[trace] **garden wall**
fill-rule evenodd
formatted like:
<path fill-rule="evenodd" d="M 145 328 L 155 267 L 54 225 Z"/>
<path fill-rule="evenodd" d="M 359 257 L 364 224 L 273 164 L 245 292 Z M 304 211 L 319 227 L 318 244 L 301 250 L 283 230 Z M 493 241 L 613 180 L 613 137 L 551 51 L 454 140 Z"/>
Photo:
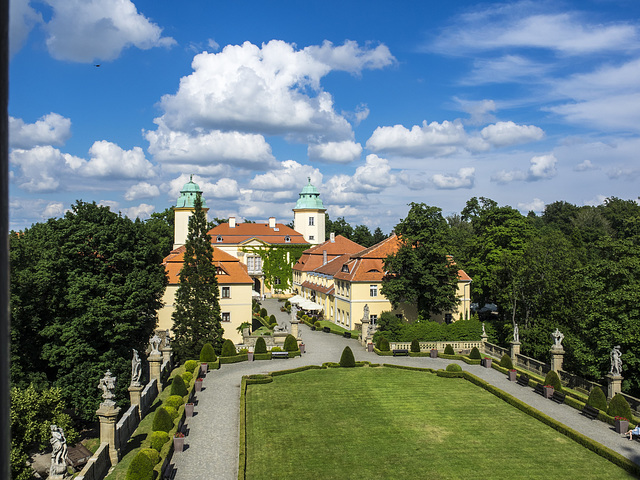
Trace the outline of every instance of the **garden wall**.
<path fill-rule="evenodd" d="M 73 480 L 102 480 L 107 474 L 111 467 L 111 463 L 109 453 L 109 443 L 102 443 L 94 455 L 90 458 L 85 466 L 79 474 Z"/>

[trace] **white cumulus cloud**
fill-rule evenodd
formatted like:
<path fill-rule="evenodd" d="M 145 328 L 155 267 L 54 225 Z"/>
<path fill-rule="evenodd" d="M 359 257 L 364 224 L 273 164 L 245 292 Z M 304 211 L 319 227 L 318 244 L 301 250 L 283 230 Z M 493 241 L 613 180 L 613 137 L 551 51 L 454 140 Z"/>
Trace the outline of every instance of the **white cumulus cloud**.
<path fill-rule="evenodd" d="M 125 192 L 124 196 L 125 200 L 130 201 L 137 200 L 143 198 L 153 198 L 159 196 L 160 192 L 158 186 L 150 184 L 146 182 L 141 182 L 137 184 L 132 186 Z"/>
<path fill-rule="evenodd" d="M 538 198 L 534 198 L 531 202 L 525 203 L 527 202 L 518 203 L 517 205 L 519 210 L 527 212 L 532 211 L 538 213 L 543 212 L 545 208 L 545 202 Z"/>
<path fill-rule="evenodd" d="M 530 159 L 530 166 L 527 172 L 519 169 L 509 170 L 502 170 L 496 173 L 491 177 L 491 181 L 503 184 L 509 183 L 515 181 L 535 181 L 554 177 L 557 173 L 556 167 L 557 159 L 552 153 L 547 155 L 535 156 Z"/>
<path fill-rule="evenodd" d="M 57 149 L 51 146 L 38 146 L 28 150 L 20 149 L 14 149 L 10 154 L 10 160 L 12 164 L 18 166 L 20 171 L 14 176 L 18 186 L 30 192 L 55 192 L 60 186 L 60 180 L 66 173 L 70 171 L 69 166 L 76 159 L 68 154 L 64 154 Z"/>
<path fill-rule="evenodd" d="M 353 176 L 354 183 L 351 188 L 354 192 L 378 193 L 390 186 L 395 185 L 396 181 L 396 176 L 391 173 L 391 168 L 387 159 L 381 158 L 374 154 L 371 154 L 366 157 L 366 162 L 364 166 L 359 166 Z"/>
<path fill-rule="evenodd" d="M 155 206 L 143 203 L 139 205 L 121 209 L 123 213 L 128 217 L 132 219 L 138 218 L 143 219 L 151 218 L 151 214 L 155 211 Z"/>
<path fill-rule="evenodd" d="M 249 187 L 257 190 L 276 191 L 290 191 L 297 195 L 302 188 L 307 184 L 307 177 L 311 178 L 311 183 L 317 187 L 322 184 L 322 175 L 319 169 L 307 165 L 303 165 L 293 160 L 288 160 L 281 162 L 280 167 L 264 174 L 256 175 L 249 183 Z"/>
<path fill-rule="evenodd" d="M 480 133 L 483 139 L 497 147 L 501 147 L 541 140 L 544 136 L 544 131 L 539 127 L 532 125 L 518 125 L 511 121 L 505 122 L 498 122 L 482 129 Z"/>
<path fill-rule="evenodd" d="M 456 175 L 439 174 L 433 175 L 431 179 L 432 183 L 439 189 L 448 189 L 471 188 L 474 186 L 475 174 L 475 168 L 471 167 L 465 167 L 459 169 Z"/>
<path fill-rule="evenodd" d="M 65 211 L 64 206 L 62 202 L 49 202 L 46 206 L 42 213 L 42 218 L 47 218 L 58 217 L 63 215 Z"/>
<path fill-rule="evenodd" d="M 38 119 L 35 123 L 29 124 L 18 118 L 9 117 L 9 131 L 10 147 L 14 148 L 29 149 L 35 146 L 48 145 L 62 146 L 71 136 L 71 120 L 60 115 L 52 112 Z"/>
<path fill-rule="evenodd" d="M 319 144 L 308 145 L 308 155 L 310 160 L 323 161 L 333 163 L 349 163 L 359 158 L 362 152 L 362 147 L 360 144 L 350 140 L 339 142 L 330 142 Z"/>
<path fill-rule="evenodd" d="M 42 22 L 42 15 L 31 7 L 29 0 L 11 0 L 9 3 L 9 42 L 11 55 L 13 55 L 22 48 L 29 34 L 35 25 Z"/>
<path fill-rule="evenodd" d="M 154 171 L 153 166 L 146 158 L 143 151 L 140 147 L 135 147 L 130 150 L 125 150 L 114 143 L 102 140 L 94 142 L 89 151 L 90 159 L 77 166 L 78 171 L 81 175 L 89 177 L 120 178 L 129 178 L 140 179 L 152 177 L 156 175 Z"/>

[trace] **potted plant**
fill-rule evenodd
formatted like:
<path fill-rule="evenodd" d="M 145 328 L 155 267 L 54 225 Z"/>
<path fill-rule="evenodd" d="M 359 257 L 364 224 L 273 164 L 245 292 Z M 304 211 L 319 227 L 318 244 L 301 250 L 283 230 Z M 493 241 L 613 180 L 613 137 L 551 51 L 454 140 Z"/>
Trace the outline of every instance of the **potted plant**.
<path fill-rule="evenodd" d="M 194 408 L 195 404 L 193 403 L 186 403 L 185 406 L 185 411 L 186 417 L 191 417 L 193 416 Z"/>
<path fill-rule="evenodd" d="M 181 452 L 183 451 L 185 436 L 184 434 L 180 432 L 176 432 L 173 439 L 174 443 L 174 452 Z"/>
<path fill-rule="evenodd" d="M 615 427 L 616 433 L 622 434 L 626 433 L 629 429 L 629 421 L 627 418 L 620 416 L 616 416 L 615 419 Z"/>
<path fill-rule="evenodd" d="M 436 348 L 430 350 L 430 358 L 437 358 L 438 356 L 438 352 Z"/>
<path fill-rule="evenodd" d="M 515 382 L 517 379 L 517 371 L 514 369 L 510 369 L 508 372 L 508 377 L 509 381 Z"/>
<path fill-rule="evenodd" d="M 548 399 L 552 397 L 554 392 L 554 387 L 551 385 L 544 385 L 543 388 L 544 393 L 544 397 Z"/>
<path fill-rule="evenodd" d="M 195 382 L 195 388 L 196 392 L 200 392 L 202 389 L 203 378 L 197 378 Z"/>
<path fill-rule="evenodd" d="M 483 364 L 485 368 L 491 368 L 492 366 L 492 358 L 486 357 L 484 358 L 484 362 Z"/>

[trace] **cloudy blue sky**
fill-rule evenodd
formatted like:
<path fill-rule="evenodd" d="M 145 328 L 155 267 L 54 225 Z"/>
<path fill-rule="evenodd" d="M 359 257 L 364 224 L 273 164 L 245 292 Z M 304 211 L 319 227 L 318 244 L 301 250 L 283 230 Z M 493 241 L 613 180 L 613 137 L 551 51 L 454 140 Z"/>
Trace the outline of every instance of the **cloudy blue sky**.
<path fill-rule="evenodd" d="M 439 206 L 445 214 L 459 213 L 469 198 L 482 195 L 523 211 L 543 212 L 544 205 L 561 199 L 578 205 L 596 205 L 610 196 L 637 200 L 640 169 L 640 3 L 634 0 L 528 1 L 495 3 L 412 1 L 243 1 L 191 0 L 186 2 L 143 0 L 11 0 L 10 120 L 11 228 L 16 230 L 64 213 L 76 199 L 99 202 L 132 217 L 145 218 L 172 205 L 191 173 L 204 190 L 211 216 L 291 221 L 294 202 L 309 176 L 318 188 L 330 215 L 388 231 L 407 213 L 409 201 Z"/>

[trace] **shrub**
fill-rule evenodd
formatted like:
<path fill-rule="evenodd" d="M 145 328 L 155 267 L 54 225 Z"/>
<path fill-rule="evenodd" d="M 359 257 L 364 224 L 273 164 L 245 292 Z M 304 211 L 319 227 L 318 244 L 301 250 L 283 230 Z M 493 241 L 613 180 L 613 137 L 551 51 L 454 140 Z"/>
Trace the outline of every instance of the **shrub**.
<path fill-rule="evenodd" d="M 154 465 L 148 456 L 143 451 L 139 451 L 131 462 L 127 470 L 125 480 L 153 480 L 154 474 Z"/>
<path fill-rule="evenodd" d="M 164 404 L 163 407 L 167 412 L 173 420 L 177 419 L 179 415 L 178 411 L 175 407 Z"/>
<path fill-rule="evenodd" d="M 444 352 L 444 354 L 449 355 L 454 355 L 455 353 L 451 344 L 447 344 L 445 347 Z"/>
<path fill-rule="evenodd" d="M 160 461 L 160 455 L 158 451 L 152 448 L 144 448 L 140 450 L 140 452 L 148 456 L 148 457 L 154 466 L 155 465 Z"/>
<path fill-rule="evenodd" d="M 181 374 L 181 378 L 182 377 L 185 384 L 189 384 L 193 378 L 193 374 L 189 372 L 185 372 Z"/>
<path fill-rule="evenodd" d="M 262 318 L 266 318 L 268 314 L 266 308 L 261 308 L 260 311 L 260 315 Z"/>
<path fill-rule="evenodd" d="M 184 400 L 183 397 L 176 395 L 171 395 L 163 402 L 163 406 L 169 406 L 178 409 L 184 404 Z"/>
<path fill-rule="evenodd" d="M 182 377 L 177 374 L 173 379 L 171 384 L 170 395 L 177 395 L 181 397 L 188 395 L 188 391 L 186 386 Z"/>
<path fill-rule="evenodd" d="M 216 361 L 217 359 L 213 346 L 209 343 L 204 344 L 200 353 L 200 362 L 210 364 Z"/>
<path fill-rule="evenodd" d="M 606 412 L 608 408 L 606 396 L 600 387 L 596 386 L 591 390 L 587 402 L 587 404 L 602 411 Z"/>
<path fill-rule="evenodd" d="M 170 437 L 168 433 L 164 431 L 154 431 L 147 437 L 149 441 L 151 448 L 152 448 L 159 452 L 162 448 L 164 444 L 170 440 Z"/>
<path fill-rule="evenodd" d="M 221 356 L 226 357 L 233 356 L 237 355 L 236 349 L 234 344 L 233 343 L 230 339 L 226 339 L 224 342 L 222 347 Z"/>
<path fill-rule="evenodd" d="M 381 337 L 378 349 L 381 351 L 386 352 L 390 351 L 390 347 L 389 342 L 385 337 Z"/>
<path fill-rule="evenodd" d="M 273 323 L 277 324 L 277 321 L 275 315 L 271 314 L 269 318 L 269 323 L 271 324 L 275 324 Z"/>
<path fill-rule="evenodd" d="M 243 348 L 239 350 L 238 351 L 238 355 L 248 354 L 246 353 L 248 353 L 248 349 L 247 348 Z"/>
<path fill-rule="evenodd" d="M 549 385 L 553 386 L 555 391 L 561 392 L 562 390 L 562 385 L 560 380 L 559 377 L 555 371 L 551 370 L 546 374 L 544 381 L 544 385 Z"/>
<path fill-rule="evenodd" d="M 413 339 L 411 342 L 410 351 L 415 353 L 419 353 L 420 351 L 420 347 L 419 342 L 417 339 Z"/>
<path fill-rule="evenodd" d="M 195 360 L 187 360 L 184 365 L 186 371 L 189 372 L 193 374 L 198 365 L 199 362 Z"/>
<path fill-rule="evenodd" d="M 298 350 L 299 349 L 298 344 L 296 339 L 292 334 L 288 334 L 286 338 L 285 339 L 284 346 L 284 350 L 289 352 L 293 352 Z"/>
<path fill-rule="evenodd" d="M 278 346 L 274 346 L 273 348 L 272 346 L 271 352 L 281 352 L 282 350 L 282 348 Z"/>
<path fill-rule="evenodd" d="M 607 412 L 608 415 L 614 417 L 618 416 L 623 417 L 630 421 L 633 421 L 632 414 L 630 407 L 627 401 L 621 393 L 617 393 L 611 400 L 608 407 Z"/>
<path fill-rule="evenodd" d="M 340 362 L 339 362 L 341 367 L 355 367 L 355 361 L 353 353 L 349 346 L 346 346 L 343 351 L 341 355 Z"/>
<path fill-rule="evenodd" d="M 267 353 L 266 343 L 265 342 L 264 338 L 260 337 L 256 340 L 254 352 L 256 354 L 260 354 Z"/>
<path fill-rule="evenodd" d="M 482 357 L 477 347 L 473 347 L 469 355 L 469 358 L 474 359 L 481 359 Z"/>
<path fill-rule="evenodd" d="M 168 432 L 174 427 L 173 420 L 168 411 L 163 407 L 159 407 L 156 411 L 153 421 L 152 426 L 152 431 L 159 431 Z"/>
<path fill-rule="evenodd" d="M 511 357 L 507 354 L 505 352 L 501 358 L 500 362 L 500 366 L 507 369 L 511 370 L 514 368 L 513 363 Z"/>
<path fill-rule="evenodd" d="M 321 329 L 322 327 L 320 322 L 318 321 L 317 320 L 314 324 L 314 325 L 316 328 L 317 329 Z"/>
<path fill-rule="evenodd" d="M 447 365 L 446 370 L 446 371 L 453 372 L 458 372 L 462 371 L 462 369 L 460 365 L 454 363 Z"/>
<path fill-rule="evenodd" d="M 286 300 L 284 304 L 285 308 L 289 308 L 291 305 L 290 301 L 288 300 Z"/>

